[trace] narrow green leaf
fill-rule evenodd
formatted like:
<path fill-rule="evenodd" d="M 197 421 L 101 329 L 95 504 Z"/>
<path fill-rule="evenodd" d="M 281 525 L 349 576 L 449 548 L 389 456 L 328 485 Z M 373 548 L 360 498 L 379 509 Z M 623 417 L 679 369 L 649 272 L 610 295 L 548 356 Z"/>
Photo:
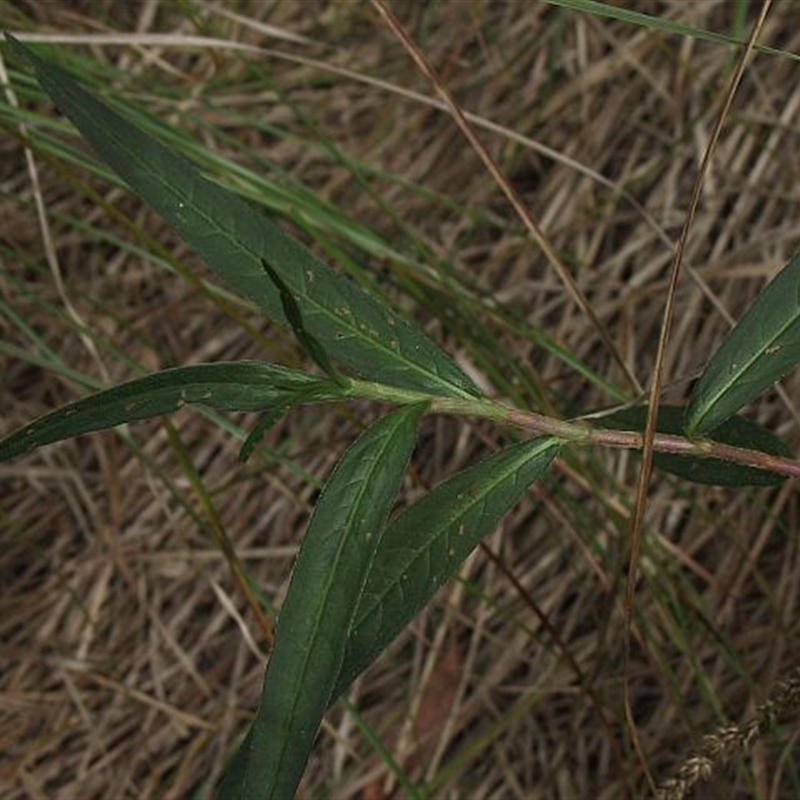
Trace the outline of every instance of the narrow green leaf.
<path fill-rule="evenodd" d="M 514 445 L 455 475 L 438 486 L 391 522 L 381 538 L 348 642 L 345 658 L 331 700 L 335 700 L 350 684 L 390 643 L 427 603 L 438 589 L 453 577 L 469 554 L 521 497 L 533 482 L 545 472 L 559 451 L 560 441 L 550 438 L 538 438 Z"/>
<path fill-rule="evenodd" d="M 696 483 L 721 486 L 762 486 L 777 485 L 785 481 L 785 476 L 719 459 L 667 453 L 654 453 L 654 465 L 665 471 Z M 732 417 L 709 433 L 709 438 L 714 441 L 779 456 L 792 457 L 792 451 L 784 442 L 762 426 L 741 417 Z M 643 432 L 646 424 L 647 406 L 632 407 L 592 420 L 600 427 Z M 660 433 L 682 435 L 685 407 L 679 406 L 660 405 L 656 430 Z"/>
<path fill-rule="evenodd" d="M 27 452 L 38 447 L 86 433 L 110 428 L 121 424 L 171 413 L 188 404 L 199 404 L 225 411 L 252 411 L 263 410 L 297 395 L 317 401 L 342 397 L 343 389 L 331 381 L 279 366 L 255 361 L 240 361 L 185 366 L 166 370 L 110 388 L 68 404 L 35 420 L 31 423 L 0 440 L 0 462 Z"/>
<path fill-rule="evenodd" d="M 323 346 L 306 328 L 303 322 L 302 313 L 292 293 L 275 270 L 262 258 L 261 262 L 264 269 L 278 290 L 284 314 L 295 335 L 305 351 L 312 359 L 332 380 L 343 386 L 347 386 L 347 380 L 334 369 Z"/>
<path fill-rule="evenodd" d="M 691 437 L 704 435 L 713 430 L 744 406 L 768 389 L 800 361 L 800 254 L 796 254 L 759 295 L 744 316 L 730 333 L 706 366 L 692 393 L 685 417 L 685 431 Z"/>
<path fill-rule="evenodd" d="M 458 366 L 418 328 L 311 255 L 305 247 L 237 195 L 204 177 L 192 163 L 180 156 L 89 93 L 69 73 L 39 57 L 34 51 L 8 36 L 13 48 L 31 63 L 43 88 L 110 166 L 187 241 L 222 278 L 274 318 L 286 322 L 278 290 L 265 274 L 260 261 L 264 257 L 286 285 L 303 313 L 304 327 L 322 343 L 333 357 L 370 380 L 440 395 L 466 397 L 480 396 L 480 392 Z"/>
<path fill-rule="evenodd" d="M 320 721 L 328 706 L 344 654 L 345 646 L 379 539 L 415 442 L 417 426 L 426 406 L 417 404 L 397 411 L 377 422 L 352 445 L 338 463 L 319 497 L 295 566 L 287 596 L 278 619 L 274 648 L 267 669 L 260 707 L 252 728 L 233 762 L 218 796 L 227 800 L 284 800 L 292 798 L 302 775 Z"/>
<path fill-rule="evenodd" d="M 245 463 L 249 458 L 259 443 L 270 429 L 275 425 L 280 418 L 284 416 L 295 403 L 295 395 L 291 395 L 289 400 L 279 401 L 260 418 L 245 439 L 240 449 L 239 458 L 239 463 Z"/>
<path fill-rule="evenodd" d="M 546 0 L 549 4 L 593 15 L 607 17 L 653 30 L 657 30 L 687 38 L 739 46 L 746 44 L 746 40 L 675 21 L 667 16 L 648 15 L 629 6 L 596 0 Z M 781 56 L 796 60 L 800 58 L 798 54 L 758 43 L 754 46 L 757 51 Z"/>

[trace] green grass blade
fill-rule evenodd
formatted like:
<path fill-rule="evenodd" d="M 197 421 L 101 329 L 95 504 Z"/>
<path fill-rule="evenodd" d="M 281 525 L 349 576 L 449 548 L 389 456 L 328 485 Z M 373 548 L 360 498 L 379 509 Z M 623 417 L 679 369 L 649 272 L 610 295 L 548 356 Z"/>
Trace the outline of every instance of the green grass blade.
<path fill-rule="evenodd" d="M 622 4 L 618 5 L 598 0 L 546 0 L 549 4 L 566 8 L 570 10 L 609 18 L 651 29 L 704 41 L 741 46 L 746 44 L 746 40 L 674 21 L 665 16 L 661 17 L 634 10 Z M 796 60 L 800 57 L 796 53 L 756 43 L 755 49 L 761 52 L 774 54 Z"/>
<path fill-rule="evenodd" d="M 343 390 L 331 381 L 314 377 L 288 368 L 255 361 L 239 361 L 178 367 L 133 380 L 75 401 L 37 419 L 0 440 L 0 462 L 19 455 L 41 446 L 83 434 L 171 413 L 188 404 L 198 404 L 226 411 L 256 411 L 268 408 L 300 393 L 315 401 L 339 398 Z"/>
<path fill-rule="evenodd" d="M 292 798 L 301 777 L 321 719 L 327 708 L 344 655 L 345 645 L 379 539 L 415 442 L 417 426 L 426 406 L 418 404 L 396 411 L 376 423 L 346 451 L 323 489 L 303 541 L 283 608 L 279 615 L 273 652 L 269 661 L 259 711 L 247 738 L 235 758 L 218 796 L 222 800 L 282 800 Z"/>
<path fill-rule="evenodd" d="M 521 497 L 533 482 L 543 475 L 559 451 L 560 443 L 553 438 L 539 438 L 514 445 L 455 475 L 441 484 L 391 522 L 382 536 L 349 639 L 345 658 L 332 700 L 346 690 L 349 685 L 402 630 L 425 605 L 442 585 L 452 578 L 468 555 Z"/>
<path fill-rule="evenodd" d="M 708 363 L 693 390 L 685 416 L 685 429 L 688 436 L 705 435 L 716 428 L 740 409 L 768 389 L 800 361 L 800 254 L 796 254 L 764 290 L 763 290 Z"/>
<path fill-rule="evenodd" d="M 298 395 L 292 395 L 286 399 L 279 401 L 261 417 L 253 428 L 247 435 L 240 449 L 239 462 L 244 463 L 248 460 L 259 443 L 267 433 L 289 410 L 297 401 Z"/>
<path fill-rule="evenodd" d="M 655 453 L 654 464 L 657 468 L 696 483 L 720 486 L 762 486 L 779 485 L 785 480 L 785 476 L 719 459 L 664 453 Z M 741 417 L 732 417 L 711 432 L 709 436 L 713 441 L 785 457 L 794 457 L 791 449 L 779 438 L 758 424 Z M 626 409 L 592 420 L 599 427 L 644 432 L 647 414 L 647 406 Z M 683 434 L 684 407 L 659 405 L 657 431 L 661 433 L 679 435 Z"/>
<path fill-rule="evenodd" d="M 305 327 L 302 316 L 302 312 L 289 289 L 275 270 L 262 257 L 262 265 L 266 273 L 274 283 L 278 291 L 285 317 L 296 337 L 308 356 L 335 382 L 343 386 L 347 385 L 347 379 L 340 375 L 333 367 L 323 346 Z"/>
<path fill-rule="evenodd" d="M 279 294 L 261 266 L 264 257 L 291 292 L 301 311 L 308 332 L 322 342 L 329 353 L 360 375 L 376 381 L 441 395 L 476 396 L 480 393 L 459 367 L 425 334 L 402 317 L 315 258 L 304 246 L 235 194 L 204 177 L 195 166 L 94 97 L 67 72 L 40 57 L 9 36 L 12 46 L 32 64 L 42 87 L 104 159 L 150 205 L 159 212 L 225 281 L 276 319 L 287 322 Z"/>

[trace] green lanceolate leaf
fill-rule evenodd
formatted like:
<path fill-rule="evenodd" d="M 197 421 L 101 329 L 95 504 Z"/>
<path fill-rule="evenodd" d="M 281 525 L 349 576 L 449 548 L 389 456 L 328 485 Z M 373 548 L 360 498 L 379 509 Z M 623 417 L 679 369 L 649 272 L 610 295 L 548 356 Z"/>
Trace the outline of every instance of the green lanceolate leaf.
<path fill-rule="evenodd" d="M 279 401 L 260 418 L 245 439 L 240 449 L 239 458 L 239 463 L 245 463 L 267 433 L 289 410 L 296 402 L 298 395 L 293 395 L 284 400 Z"/>
<path fill-rule="evenodd" d="M 418 421 L 426 408 L 416 405 L 397 411 L 376 423 L 352 445 L 338 463 L 319 497 L 295 566 L 287 596 L 278 619 L 274 647 L 267 669 L 261 703 L 254 724 L 233 762 L 218 796 L 227 800 L 287 800 L 293 796 L 303 772 L 321 719 L 327 709 L 344 654 L 346 643 L 382 531 L 415 442 Z"/>
<path fill-rule="evenodd" d="M 68 404 L 35 420 L 30 424 L 0 440 L 0 461 L 20 455 L 41 446 L 90 432 L 110 428 L 124 423 L 151 418 L 171 413 L 188 404 L 199 404 L 225 411 L 259 411 L 285 402 L 287 398 L 302 397 L 306 402 L 337 399 L 343 395 L 343 389 L 331 381 L 279 366 L 253 361 L 193 365 L 165 370 L 97 393 Z"/>
<path fill-rule="evenodd" d="M 514 445 L 455 475 L 438 486 L 391 522 L 382 536 L 348 642 L 345 658 L 331 700 L 336 699 L 350 684 L 391 642 L 427 603 L 438 589 L 455 575 L 462 563 L 483 538 L 491 533 L 501 519 L 529 488 L 547 469 L 559 451 L 560 442 L 551 438 L 540 438 Z"/>
<path fill-rule="evenodd" d="M 785 476 L 719 459 L 666 453 L 654 453 L 654 465 L 660 469 L 696 483 L 721 486 L 760 486 L 777 485 L 785 481 Z M 779 456 L 792 457 L 792 452 L 786 444 L 772 433 L 756 423 L 740 417 L 732 417 L 707 435 L 713 441 Z M 643 432 L 646 424 L 647 406 L 626 409 L 592 420 L 600 427 Z M 678 435 L 682 435 L 685 410 L 683 406 L 659 406 L 657 432 Z"/>
<path fill-rule="evenodd" d="M 324 345 L 329 354 L 359 374 L 375 381 L 444 396 L 472 397 L 481 394 L 459 367 L 418 328 L 321 262 L 301 244 L 235 194 L 204 177 L 195 166 L 94 97 L 67 72 L 46 61 L 9 36 L 12 46 L 32 64 L 43 88 L 104 159 L 149 205 L 153 206 L 223 279 L 277 320 L 287 321 L 278 290 L 262 269 L 263 257 L 287 287 L 303 314 L 304 328 Z"/>
<path fill-rule="evenodd" d="M 278 273 L 262 257 L 262 265 L 266 273 L 275 285 L 278 291 L 285 317 L 305 351 L 320 368 L 333 380 L 343 386 L 347 386 L 347 380 L 334 369 L 323 346 L 305 327 L 300 308 L 289 288 L 283 281 Z"/>
<path fill-rule="evenodd" d="M 800 253 L 781 270 L 777 276 L 761 293 L 706 366 L 692 393 L 686 414 L 685 427 L 687 435 L 692 437 L 708 434 L 750 401 L 756 398 L 797 365 L 800 360 Z"/>

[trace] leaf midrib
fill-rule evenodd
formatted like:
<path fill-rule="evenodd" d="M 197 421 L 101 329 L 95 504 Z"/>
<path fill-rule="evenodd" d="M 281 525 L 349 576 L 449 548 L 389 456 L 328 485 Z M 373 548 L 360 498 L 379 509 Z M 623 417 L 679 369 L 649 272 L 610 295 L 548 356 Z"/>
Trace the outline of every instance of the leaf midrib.
<path fill-rule="evenodd" d="M 394 350 L 379 339 L 364 336 L 357 326 L 344 317 L 333 313 L 330 309 L 307 293 L 291 287 L 294 292 L 319 315 L 347 330 L 351 337 L 365 339 L 386 358 L 402 363 L 408 371 L 434 379 L 434 382 L 464 398 L 472 398 L 472 394 L 444 378 L 437 372 L 424 369 L 416 362 L 408 359 L 403 351 Z M 183 202 L 220 235 L 237 249 L 246 253 L 256 262 L 263 256 L 233 236 L 192 199 L 191 193 L 185 193 L 168 183 L 159 172 L 151 168 L 150 164 L 124 142 L 113 129 L 106 129 L 105 136 L 114 141 L 119 151 L 131 159 L 140 170 L 153 177 L 162 190 L 177 203 Z M 119 117 L 136 131 L 138 135 L 149 138 L 156 143 L 158 150 L 168 158 L 183 161 L 190 166 L 196 179 L 209 185 L 215 190 L 227 192 L 251 214 L 256 214 L 255 210 L 239 195 L 204 176 L 197 165 L 182 155 L 176 154 L 154 136 L 142 130 L 131 120 L 127 119 L 114 109 L 97 100 L 87 91 L 79 87 L 89 98 L 103 106 L 112 114 Z M 323 269 L 331 269 L 332 274 L 326 278 L 335 282 L 338 275 L 329 266 L 319 262 Z M 390 313 L 400 319 L 401 324 L 408 325 L 407 320 L 390 308 Z M 368 302 L 377 302 L 359 285 L 358 290 L 363 292 Z M 275 230 L 279 236 L 289 236 L 276 225 Z M 66 86 L 62 90 L 70 92 L 72 87 Z M 139 194 L 133 186 L 125 180 L 135 193 Z M 220 272 L 214 265 L 210 265 L 216 273 Z M 79 108 L 85 119 L 85 113 L 79 104 Z M 275 224 L 263 219 L 262 223 Z M 191 239 L 186 240 L 194 248 Z M 180 230 L 181 238 L 186 238 Z M 142 198 L 148 205 L 148 199 Z"/>
<path fill-rule="evenodd" d="M 366 477 L 360 481 L 361 485 L 356 494 L 356 500 L 352 503 L 344 520 L 344 525 L 348 535 L 342 536 L 338 544 L 334 564 L 338 565 L 342 557 L 342 551 L 346 546 L 350 537 L 354 519 L 359 516 L 363 502 L 370 500 L 371 478 L 375 471 L 383 468 L 382 455 L 389 447 L 407 421 L 404 415 L 399 417 L 391 430 L 386 432 L 384 443 L 379 452 L 373 453 L 373 460 Z M 309 669 L 312 645 L 320 639 L 319 634 L 324 614 L 318 612 L 314 622 L 313 635 L 308 646 L 304 648 L 303 655 L 295 685 L 302 687 Z M 336 569 L 332 567 L 328 572 L 321 596 L 321 602 L 318 607 L 324 609 L 336 578 Z M 288 736 L 282 736 L 276 764 L 282 765 L 289 745 Z M 294 718 L 301 693 L 295 692 L 292 699 L 290 720 Z M 355 614 L 351 612 L 348 630 L 352 629 Z M 335 681 L 332 681 L 326 706 L 335 687 Z M 366 582 L 364 579 L 359 596 L 360 600 Z M 343 656 L 346 649 L 343 643 L 339 649 Z M 246 775 L 243 789 L 247 788 L 248 779 Z M 359 600 L 356 600 L 354 611 L 358 608 Z M 346 642 L 347 637 L 343 637 L 341 642 Z M 364 574 L 366 579 L 368 567 Z M 270 796 L 275 794 L 271 791 Z"/>
<path fill-rule="evenodd" d="M 708 402 L 704 412 L 693 427 L 696 431 L 701 429 L 703 421 L 710 415 L 714 408 L 731 390 L 735 388 L 737 383 L 742 382 L 748 372 L 758 365 L 758 361 L 770 347 L 794 325 L 800 320 L 800 312 L 796 314 L 759 348 L 755 351 L 749 359 L 744 360 L 742 369 L 728 379 L 720 389 Z M 721 425 L 732 413 L 718 423 Z M 781 379 L 777 377 L 776 381 Z"/>
<path fill-rule="evenodd" d="M 534 452 L 525 454 L 524 458 L 519 459 L 491 483 L 485 483 L 482 493 L 461 507 L 461 511 L 451 516 L 436 535 L 429 538 L 417 548 L 411 549 L 412 557 L 404 562 L 406 571 L 422 557 L 425 551 L 431 548 L 432 544 L 442 538 L 458 519 L 465 516 L 477 505 L 484 502 L 486 496 L 527 462 L 543 454 L 547 449 L 559 446 L 555 439 L 542 443 L 541 447 Z M 354 622 L 354 628 L 359 626 L 382 605 L 385 598 L 397 584 L 395 580 L 391 585 L 387 585 L 385 589 L 381 594 L 371 596 L 377 598 Z M 391 528 L 393 524 L 398 524 L 401 518 L 398 518 L 397 523 L 391 523 L 386 529 Z"/>

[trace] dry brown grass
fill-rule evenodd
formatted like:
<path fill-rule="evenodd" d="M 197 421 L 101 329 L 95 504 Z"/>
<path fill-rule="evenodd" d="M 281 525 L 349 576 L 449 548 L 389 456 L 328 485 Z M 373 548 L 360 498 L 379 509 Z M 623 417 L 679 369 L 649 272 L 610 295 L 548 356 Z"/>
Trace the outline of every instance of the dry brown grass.
<path fill-rule="evenodd" d="M 134 449 L 111 431 L 71 441 L 0 466 L 0 641 L 0 793 L 5 798 L 181 798 L 204 792 L 221 770 L 258 697 L 266 647 L 205 527 L 209 524 L 161 422 L 133 427 Z M 276 162 L 353 219 L 379 232 L 406 253 L 425 253 L 448 263 L 457 282 L 508 311 L 483 310 L 484 331 L 470 328 L 480 305 L 457 304 L 434 279 L 397 264 L 367 263 L 395 298 L 397 284 L 418 288 L 413 313 L 488 385 L 508 394 L 490 371 L 513 357 L 527 373 L 522 394 L 569 416 L 615 400 L 512 327 L 512 319 L 544 331 L 598 373 L 621 383 L 622 375 L 446 114 L 430 105 L 328 69 L 334 66 L 430 95 L 430 88 L 367 4 L 296 2 L 236 4 L 239 22 L 198 10 L 194 24 L 176 3 L 0 3 L 3 27 L 47 33 L 127 32 L 213 35 L 319 60 L 318 66 L 219 48 L 99 45 L 81 51 L 129 71 L 131 87 L 157 111 L 222 153 L 232 146 L 221 133 Z M 570 455 L 486 543 L 499 560 L 478 551 L 463 572 L 354 688 L 351 700 L 409 774 L 443 798 L 612 798 L 650 793 L 623 728 L 623 654 L 617 589 L 638 466 L 636 458 L 615 452 Z M 735 56 L 730 48 L 528 2 L 390 3 L 465 110 L 559 152 L 560 161 L 495 131 L 481 134 L 577 280 L 631 370 L 646 387 L 652 373 L 671 252 Z M 794 620 L 800 580 L 797 486 L 747 492 L 690 487 L 656 476 L 649 500 L 630 674 L 639 737 L 655 780 L 669 779 L 686 758 L 707 758 L 708 734 L 748 724 L 780 678 L 798 664 L 800 625 Z M 99 195 L 134 220 L 143 234 L 128 231 L 45 162 L 38 164 L 49 228 L 37 227 L 32 184 L 18 140 L 0 137 L 0 297 L 76 372 L 109 382 L 170 364 L 252 357 L 298 358 L 283 336 L 235 305 L 227 311 L 176 275 L 78 228 L 83 220 L 133 241 L 145 235 L 193 267 L 198 262 L 137 200 L 93 178 Z M 799 64 L 786 58 L 759 54 L 750 65 L 721 140 L 692 231 L 666 370 L 668 399 L 680 401 L 729 325 L 800 241 Z M 293 414 L 268 436 L 281 459 L 237 466 L 237 439 L 195 411 L 173 420 L 231 541 L 267 596 L 279 604 L 316 487 L 372 409 L 312 409 Z M 390 772 L 341 703 L 328 717 L 307 774 L 303 797 L 390 797 Z M 800 798 L 795 719 L 775 721 L 724 766 L 716 762 L 701 797 Z M 75 396 L 77 383 L 35 364 L 36 347 L 17 325 L 0 316 L 0 339 L 25 352 L 0 354 L 3 432 Z M 410 496 L 497 446 L 501 435 L 486 426 L 427 421 Z M 731 32 L 733 3 L 651 2 L 637 8 L 711 30 Z M 785 396 L 760 402 L 753 415 L 798 446 L 797 374 L 784 381 Z M 777 2 L 762 41 L 800 53 L 795 5 Z M 316 140 L 334 145 L 364 169 L 362 181 L 313 139 L 286 100 L 316 125 Z M 258 21 L 309 39 L 306 44 L 275 39 L 255 27 Z M 255 58 L 288 97 L 281 98 L 247 69 Z M 52 239 L 65 289 L 47 271 L 46 237 Z M 247 120 L 282 126 L 305 138 L 271 137 Z M 64 302 L 103 341 L 81 338 Z M 462 315 L 447 327 L 434 317 L 445 302 Z M 398 213 L 392 220 L 365 185 Z M 236 322 L 242 314 L 255 328 L 249 335 Z"/>

